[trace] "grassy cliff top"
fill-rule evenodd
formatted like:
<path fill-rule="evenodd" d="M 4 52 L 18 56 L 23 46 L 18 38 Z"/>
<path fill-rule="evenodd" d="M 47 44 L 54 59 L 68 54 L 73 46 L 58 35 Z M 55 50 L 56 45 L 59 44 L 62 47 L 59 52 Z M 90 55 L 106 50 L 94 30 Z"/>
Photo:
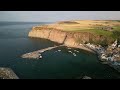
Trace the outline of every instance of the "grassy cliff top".
<path fill-rule="evenodd" d="M 68 31 L 75 32 L 87 32 L 100 35 L 104 35 L 104 36 L 116 38 L 117 36 L 117 39 L 119 35 L 120 37 L 120 20 L 74 20 L 72 21 L 63 21 L 52 24 L 46 25 L 41 26 L 41 27 L 45 27 L 46 26 L 48 28 L 52 28 L 60 30 L 66 31 L 70 32 Z"/>
<path fill-rule="evenodd" d="M 86 32 L 86 38 L 87 36 L 88 35 L 93 35 L 89 37 L 92 44 L 93 43 L 100 43 L 104 45 L 107 45 L 109 42 L 109 44 L 113 42 L 117 39 L 119 42 L 120 44 L 120 20 L 73 20 L 71 21 L 65 21 L 57 22 L 52 24 L 37 26 L 33 27 L 33 30 L 57 30 L 69 32 L 85 32 L 84 35 Z M 80 37 L 78 41 L 81 41 L 81 39 Z M 91 38 L 93 36 L 92 40 L 93 39 L 95 39 L 91 41 Z M 97 37 L 96 38 L 96 39 L 93 38 Z"/>
<path fill-rule="evenodd" d="M 50 24 L 49 27 L 51 27 L 61 29 L 67 31 L 79 31 L 84 30 L 88 29 L 86 30 L 95 29 L 95 27 L 113 27 L 120 26 L 120 21 L 118 20 L 119 21 L 115 20 L 105 20 L 107 21 L 103 20 L 105 21 L 101 20 L 77 20 L 79 21 L 75 20 L 77 21 L 66 21 L 58 22 L 54 24 Z"/>

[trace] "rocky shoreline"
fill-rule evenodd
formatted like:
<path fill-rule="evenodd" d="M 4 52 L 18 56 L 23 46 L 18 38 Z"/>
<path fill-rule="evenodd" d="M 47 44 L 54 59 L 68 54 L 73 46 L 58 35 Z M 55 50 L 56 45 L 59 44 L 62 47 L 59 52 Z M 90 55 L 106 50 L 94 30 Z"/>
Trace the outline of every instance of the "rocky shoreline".
<path fill-rule="evenodd" d="M 120 59 L 119 57 L 119 59 L 115 59 L 116 55 L 118 57 L 119 56 L 120 58 L 120 49 L 119 50 L 117 54 L 118 55 L 114 54 L 110 56 L 108 52 L 110 52 L 106 50 L 109 48 L 110 48 L 110 46 L 108 47 L 103 47 L 100 45 L 96 45 L 88 43 L 86 44 L 79 44 L 81 45 L 70 47 L 72 46 L 67 46 L 69 48 L 77 48 L 82 49 L 89 52 L 96 54 L 97 54 L 99 59 L 102 64 L 106 64 L 113 68 L 119 72 L 120 72 L 120 61 L 119 63 Z M 41 53 L 46 52 L 44 51 L 48 51 L 46 49 L 42 49 L 40 50 L 28 53 L 22 55 L 22 58 L 29 58 L 36 59 L 40 59 Z M 114 47 L 113 45 L 117 42 L 115 41 L 111 46 L 112 49 L 113 47 L 115 51 L 116 48 L 120 48 L 119 46 L 117 43 Z M 56 46 L 51 48 L 50 46 L 51 49 L 50 50 L 54 48 L 56 48 L 60 46 Z M 65 46 L 67 45 L 59 45 L 61 46 Z M 47 49 L 49 50 L 49 46 Z"/>
<path fill-rule="evenodd" d="M 97 45 L 91 44 L 89 43 L 85 45 L 86 47 L 94 51 L 95 52 L 97 52 L 95 53 L 99 56 L 98 57 L 102 64 L 106 64 L 113 68 L 119 72 L 120 72 L 120 48 L 118 42 L 117 44 L 117 39 L 113 44 L 107 47 L 102 47 L 101 45 Z"/>
<path fill-rule="evenodd" d="M 96 54 L 98 55 L 98 57 L 102 63 L 107 64 L 115 69 L 120 72 L 120 66 L 119 68 L 120 62 L 119 62 L 120 60 L 120 44 L 116 43 L 118 42 L 116 41 L 111 45 L 109 44 L 114 41 L 115 40 L 110 40 L 101 35 L 95 35 L 91 33 L 87 32 L 67 32 L 63 30 L 59 29 L 61 30 L 55 29 L 57 28 L 53 28 L 42 26 L 35 26 L 37 27 L 33 27 L 31 31 L 29 32 L 28 36 L 32 38 L 42 38 L 47 39 L 51 41 L 59 43 L 65 46 L 70 47 L 82 49 Z M 91 44 L 93 43 L 91 41 L 104 41 L 105 39 L 107 44 L 111 46 L 104 47 L 100 46 L 102 45 L 97 45 Z M 108 43 L 108 40 L 110 42 Z M 90 42 L 91 42 L 92 43 L 88 43 Z"/>
<path fill-rule="evenodd" d="M 12 69 L 3 67 L 0 67 L 0 79 L 19 79 L 17 75 L 14 73 Z"/>
<path fill-rule="evenodd" d="M 74 46 L 74 47 L 66 46 L 66 45 L 59 45 L 59 46 L 48 47 L 48 48 L 40 49 L 41 50 L 33 51 L 33 52 L 29 52 L 29 53 L 24 54 L 21 56 L 22 58 L 28 58 L 28 59 L 41 59 L 41 58 L 44 58 L 42 57 L 42 53 L 46 52 L 47 51 L 54 49 L 54 48 L 57 48 L 62 46 L 65 46 L 69 48 L 78 48 L 92 53 L 95 53 L 94 51 L 86 47 L 82 44 L 80 46 Z M 59 50 L 58 50 L 59 51 Z M 73 53 L 74 54 L 74 53 Z M 74 56 L 75 56 L 75 55 Z"/>

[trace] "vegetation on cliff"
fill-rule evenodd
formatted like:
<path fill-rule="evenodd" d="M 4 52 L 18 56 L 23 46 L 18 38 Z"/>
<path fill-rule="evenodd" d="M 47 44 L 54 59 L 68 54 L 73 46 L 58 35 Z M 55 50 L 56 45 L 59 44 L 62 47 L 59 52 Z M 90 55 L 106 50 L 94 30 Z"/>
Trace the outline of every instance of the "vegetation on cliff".
<path fill-rule="evenodd" d="M 59 34 L 58 35 L 59 31 L 63 31 L 60 33 L 62 34 L 62 32 L 65 32 L 67 33 L 67 37 L 72 38 L 74 38 L 76 42 L 81 43 L 87 43 L 89 42 L 95 44 L 99 44 L 103 46 L 113 43 L 116 39 L 119 41 L 120 41 L 120 24 L 119 20 L 103 20 L 105 21 L 101 20 L 78 20 L 74 21 L 64 21 L 53 24 L 40 26 L 34 27 L 32 31 L 35 30 L 39 31 L 42 30 L 56 30 L 56 32 L 56 36 L 54 37 L 54 34 L 52 34 L 52 37 L 55 38 L 57 38 L 58 36 L 59 39 L 64 37 L 66 38 L 66 34 L 63 35 L 64 36 L 59 37 Z M 62 41 L 64 41 L 63 39 Z"/>

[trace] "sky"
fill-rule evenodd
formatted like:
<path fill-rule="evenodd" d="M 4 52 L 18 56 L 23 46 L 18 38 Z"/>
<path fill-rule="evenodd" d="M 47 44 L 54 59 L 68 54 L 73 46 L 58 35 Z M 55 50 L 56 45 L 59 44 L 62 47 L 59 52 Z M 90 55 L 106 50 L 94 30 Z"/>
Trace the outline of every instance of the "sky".
<path fill-rule="evenodd" d="M 120 11 L 0 11 L 0 21 L 18 21 L 23 22 L 21 21 L 26 22 L 54 22 L 68 20 L 120 20 Z"/>

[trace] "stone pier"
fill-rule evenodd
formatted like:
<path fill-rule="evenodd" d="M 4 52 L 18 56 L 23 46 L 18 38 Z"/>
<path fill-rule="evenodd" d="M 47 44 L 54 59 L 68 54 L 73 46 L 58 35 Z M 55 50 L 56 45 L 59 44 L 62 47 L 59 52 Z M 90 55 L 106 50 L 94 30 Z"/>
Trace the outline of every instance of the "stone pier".
<path fill-rule="evenodd" d="M 21 57 L 24 58 L 34 59 L 38 59 L 42 58 L 41 55 L 42 53 L 46 51 L 51 50 L 58 47 L 65 46 L 63 45 L 58 45 L 60 46 L 55 46 L 46 48 L 39 50 L 28 53 L 22 55 Z"/>

